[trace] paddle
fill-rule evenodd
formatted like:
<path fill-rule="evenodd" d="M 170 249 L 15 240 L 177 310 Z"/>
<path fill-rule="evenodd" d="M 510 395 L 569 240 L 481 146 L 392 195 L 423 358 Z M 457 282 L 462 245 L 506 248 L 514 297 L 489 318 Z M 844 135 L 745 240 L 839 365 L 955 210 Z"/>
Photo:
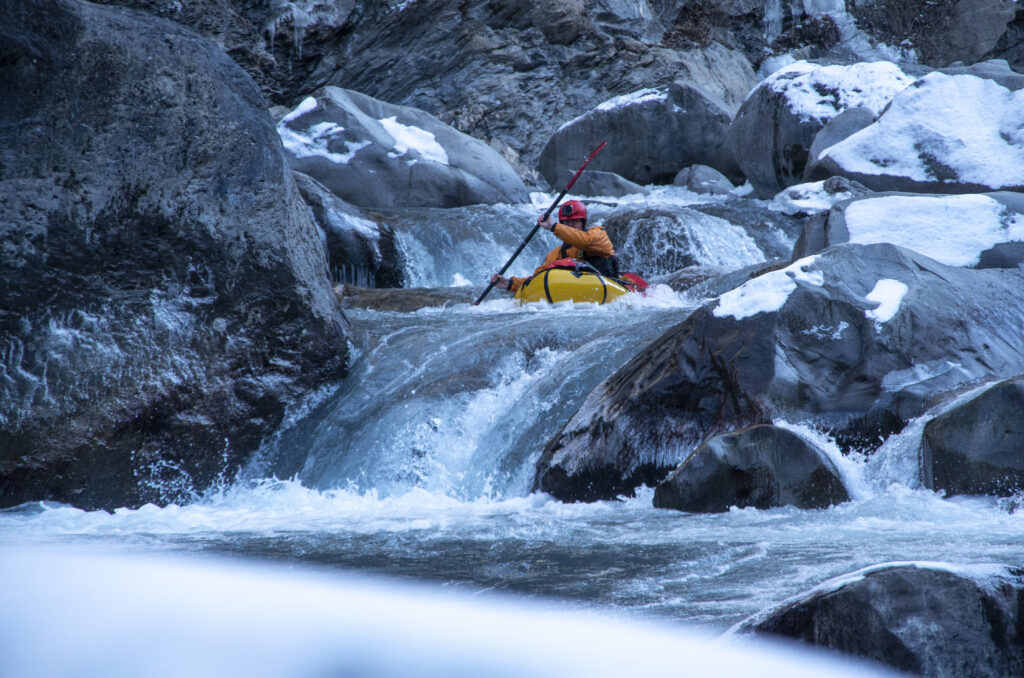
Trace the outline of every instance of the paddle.
<path fill-rule="evenodd" d="M 600 145 L 589 155 L 545 213 L 541 221 L 546 220 L 556 208 L 558 204 L 575 183 L 586 167 L 599 151 L 603 149 L 607 142 L 603 140 Z M 540 227 L 539 221 L 529 233 L 516 250 L 512 256 L 498 272 L 499 276 L 503 274 L 518 256 Z M 475 301 L 473 305 L 478 305 L 487 295 L 496 283 L 490 282 L 479 298 Z"/>

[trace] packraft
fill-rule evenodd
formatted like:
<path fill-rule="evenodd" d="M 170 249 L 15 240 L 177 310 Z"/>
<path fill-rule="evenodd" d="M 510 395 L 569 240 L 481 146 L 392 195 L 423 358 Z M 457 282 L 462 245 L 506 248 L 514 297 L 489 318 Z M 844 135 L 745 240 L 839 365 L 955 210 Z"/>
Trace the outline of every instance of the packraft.
<path fill-rule="evenodd" d="M 619 277 L 604 276 L 587 263 L 570 258 L 556 260 L 525 281 L 514 297 L 522 303 L 541 301 L 553 303 L 565 301 L 597 303 L 602 304 L 631 292 L 644 292 L 649 285 L 639 276 L 632 273 L 626 273 Z"/>

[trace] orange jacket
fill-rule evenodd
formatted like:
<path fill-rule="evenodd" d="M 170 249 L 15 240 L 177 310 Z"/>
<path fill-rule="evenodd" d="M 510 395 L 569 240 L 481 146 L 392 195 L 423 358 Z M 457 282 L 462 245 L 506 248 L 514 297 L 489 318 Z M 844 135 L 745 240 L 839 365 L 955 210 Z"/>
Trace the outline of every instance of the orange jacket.
<path fill-rule="evenodd" d="M 552 229 L 552 233 L 566 244 L 552 249 L 546 256 L 543 264 L 534 270 L 535 275 L 541 271 L 543 267 L 559 259 L 566 258 L 582 258 L 584 254 L 591 256 L 610 257 L 615 255 L 614 247 L 603 228 L 599 226 L 591 227 L 585 230 L 574 229 L 557 222 Z M 510 288 L 511 292 L 518 291 L 528 278 L 516 277 L 511 277 L 512 284 Z"/>

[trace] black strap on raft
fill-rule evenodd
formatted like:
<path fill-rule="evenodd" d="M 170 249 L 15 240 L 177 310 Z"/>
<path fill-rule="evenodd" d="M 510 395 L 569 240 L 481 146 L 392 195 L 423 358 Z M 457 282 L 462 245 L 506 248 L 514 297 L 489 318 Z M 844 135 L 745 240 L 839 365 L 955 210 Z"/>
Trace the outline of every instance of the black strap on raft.
<path fill-rule="evenodd" d="M 549 270 L 544 271 L 543 279 L 544 285 L 544 289 L 547 300 L 550 303 L 554 303 L 553 299 L 550 292 L 549 283 L 549 276 L 552 269 L 547 269 Z"/>
<path fill-rule="evenodd" d="M 613 255 L 609 257 L 604 257 L 584 255 L 584 261 L 604 276 L 612 278 L 619 278 L 619 270 L 617 258 Z"/>

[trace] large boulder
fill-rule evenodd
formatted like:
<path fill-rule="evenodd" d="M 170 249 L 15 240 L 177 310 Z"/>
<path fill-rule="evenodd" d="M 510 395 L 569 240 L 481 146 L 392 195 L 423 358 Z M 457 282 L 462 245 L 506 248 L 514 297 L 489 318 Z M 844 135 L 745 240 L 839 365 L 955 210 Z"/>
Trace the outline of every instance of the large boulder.
<path fill-rule="evenodd" d="M 999 190 L 1024 191 L 1024 78 L 990 73 L 982 68 L 957 74 L 930 73 L 899 93 L 874 123 L 821 152 L 809 178 L 840 175 L 853 179 L 876 191 L 902 191 L 922 193 L 972 193 Z"/>
<path fill-rule="evenodd" d="M 890 62 L 859 63 L 848 66 L 825 66 L 804 62 L 797 62 L 777 71 L 763 81 L 749 94 L 728 130 L 725 144 L 760 198 L 770 198 L 784 188 L 802 181 L 809 151 L 818 132 L 832 119 L 847 109 L 865 108 L 877 115 L 894 96 L 914 80 Z"/>
<path fill-rule="evenodd" d="M 179 501 L 233 473 L 283 417 L 286 407 L 311 389 L 344 374 L 347 360 L 345 324 L 332 291 L 320 237 L 296 188 L 259 88 L 221 50 L 189 29 L 136 11 L 70 0 L 27 0 L 0 4 L 0 240 L 0 342 L 6 356 L 0 368 L 0 506 L 41 499 L 108 508 L 150 501 Z"/>
<path fill-rule="evenodd" d="M 922 480 L 925 487 L 951 494 L 982 494 L 1008 496 L 1024 488 L 1024 377 L 1018 377 L 993 386 L 966 402 L 930 420 L 924 427 L 921 444 L 921 460 Z"/>
<path fill-rule="evenodd" d="M 459 132 L 422 110 L 389 104 L 356 92 L 335 87 L 325 87 L 305 99 L 277 125 L 292 167 L 315 178 L 346 202 L 363 207 L 423 206 L 448 207 L 482 204 L 527 202 L 529 198 L 525 185 L 504 159 L 487 144 Z"/>
<path fill-rule="evenodd" d="M 640 184 L 670 184 L 680 170 L 697 162 L 734 175 L 732 158 L 722 149 L 722 139 L 732 119 L 729 111 L 697 87 L 672 83 L 669 87 L 644 89 L 605 101 L 587 113 L 563 125 L 549 140 L 540 154 L 538 170 L 552 186 L 558 186 L 565 168 L 574 167 L 603 141 L 609 141 L 609 147 L 592 161 L 592 169 L 613 172 Z"/>
<path fill-rule="evenodd" d="M 567 500 L 594 500 L 631 492 L 642 483 L 660 482 L 698 446 L 714 436 L 782 417 L 831 429 L 841 447 L 871 450 L 882 436 L 902 428 L 909 418 L 920 415 L 933 399 L 978 379 L 1024 372 L 1024 349 L 1016 339 L 1024 333 L 1024 319 L 1016 311 L 1024 284 L 1024 271 L 976 270 L 945 266 L 911 251 L 886 244 L 862 246 L 846 244 L 757 277 L 697 309 L 687 320 L 666 332 L 598 386 L 546 448 L 538 464 L 536 488 Z"/>
<path fill-rule="evenodd" d="M 825 219 L 811 221 L 794 251 L 794 258 L 807 256 L 834 244 L 849 242 L 860 244 L 887 242 L 914 250 L 947 265 L 986 268 L 1016 268 L 1024 259 L 1021 247 L 1024 240 L 1024 196 L 1011 192 L 995 192 L 986 194 L 954 195 L 924 195 L 900 193 L 875 194 L 839 202 L 830 209 Z"/>
<path fill-rule="evenodd" d="M 786 429 L 762 425 L 714 437 L 695 450 L 686 461 L 657 487 L 654 496 L 654 506 L 690 512 L 725 512 L 731 507 L 764 509 L 787 505 L 808 509 L 823 508 L 847 501 L 849 497 L 835 465 L 824 452 Z"/>
<path fill-rule="evenodd" d="M 997 565 L 969 565 L 960 567 L 936 563 L 891 563 L 866 568 L 826 583 L 791 602 L 762 613 L 738 625 L 733 632 L 768 634 L 793 639 L 878 662 L 909 674 L 931 678 L 1002 678 L 1024 674 L 1024 574 L 1018 569 Z"/>
<path fill-rule="evenodd" d="M 730 194 L 734 188 L 733 183 L 719 171 L 709 166 L 697 164 L 685 168 L 678 173 L 672 183 L 676 186 L 680 186 L 699 194 L 726 195 Z"/>
<path fill-rule="evenodd" d="M 651 276 L 668 274 L 683 268 L 698 265 L 737 268 L 764 261 L 766 257 L 756 242 L 742 226 L 734 225 L 724 218 L 708 215 L 686 207 L 664 205 L 644 208 L 626 207 L 617 209 L 607 216 L 602 224 L 614 244 L 621 267 Z"/>

